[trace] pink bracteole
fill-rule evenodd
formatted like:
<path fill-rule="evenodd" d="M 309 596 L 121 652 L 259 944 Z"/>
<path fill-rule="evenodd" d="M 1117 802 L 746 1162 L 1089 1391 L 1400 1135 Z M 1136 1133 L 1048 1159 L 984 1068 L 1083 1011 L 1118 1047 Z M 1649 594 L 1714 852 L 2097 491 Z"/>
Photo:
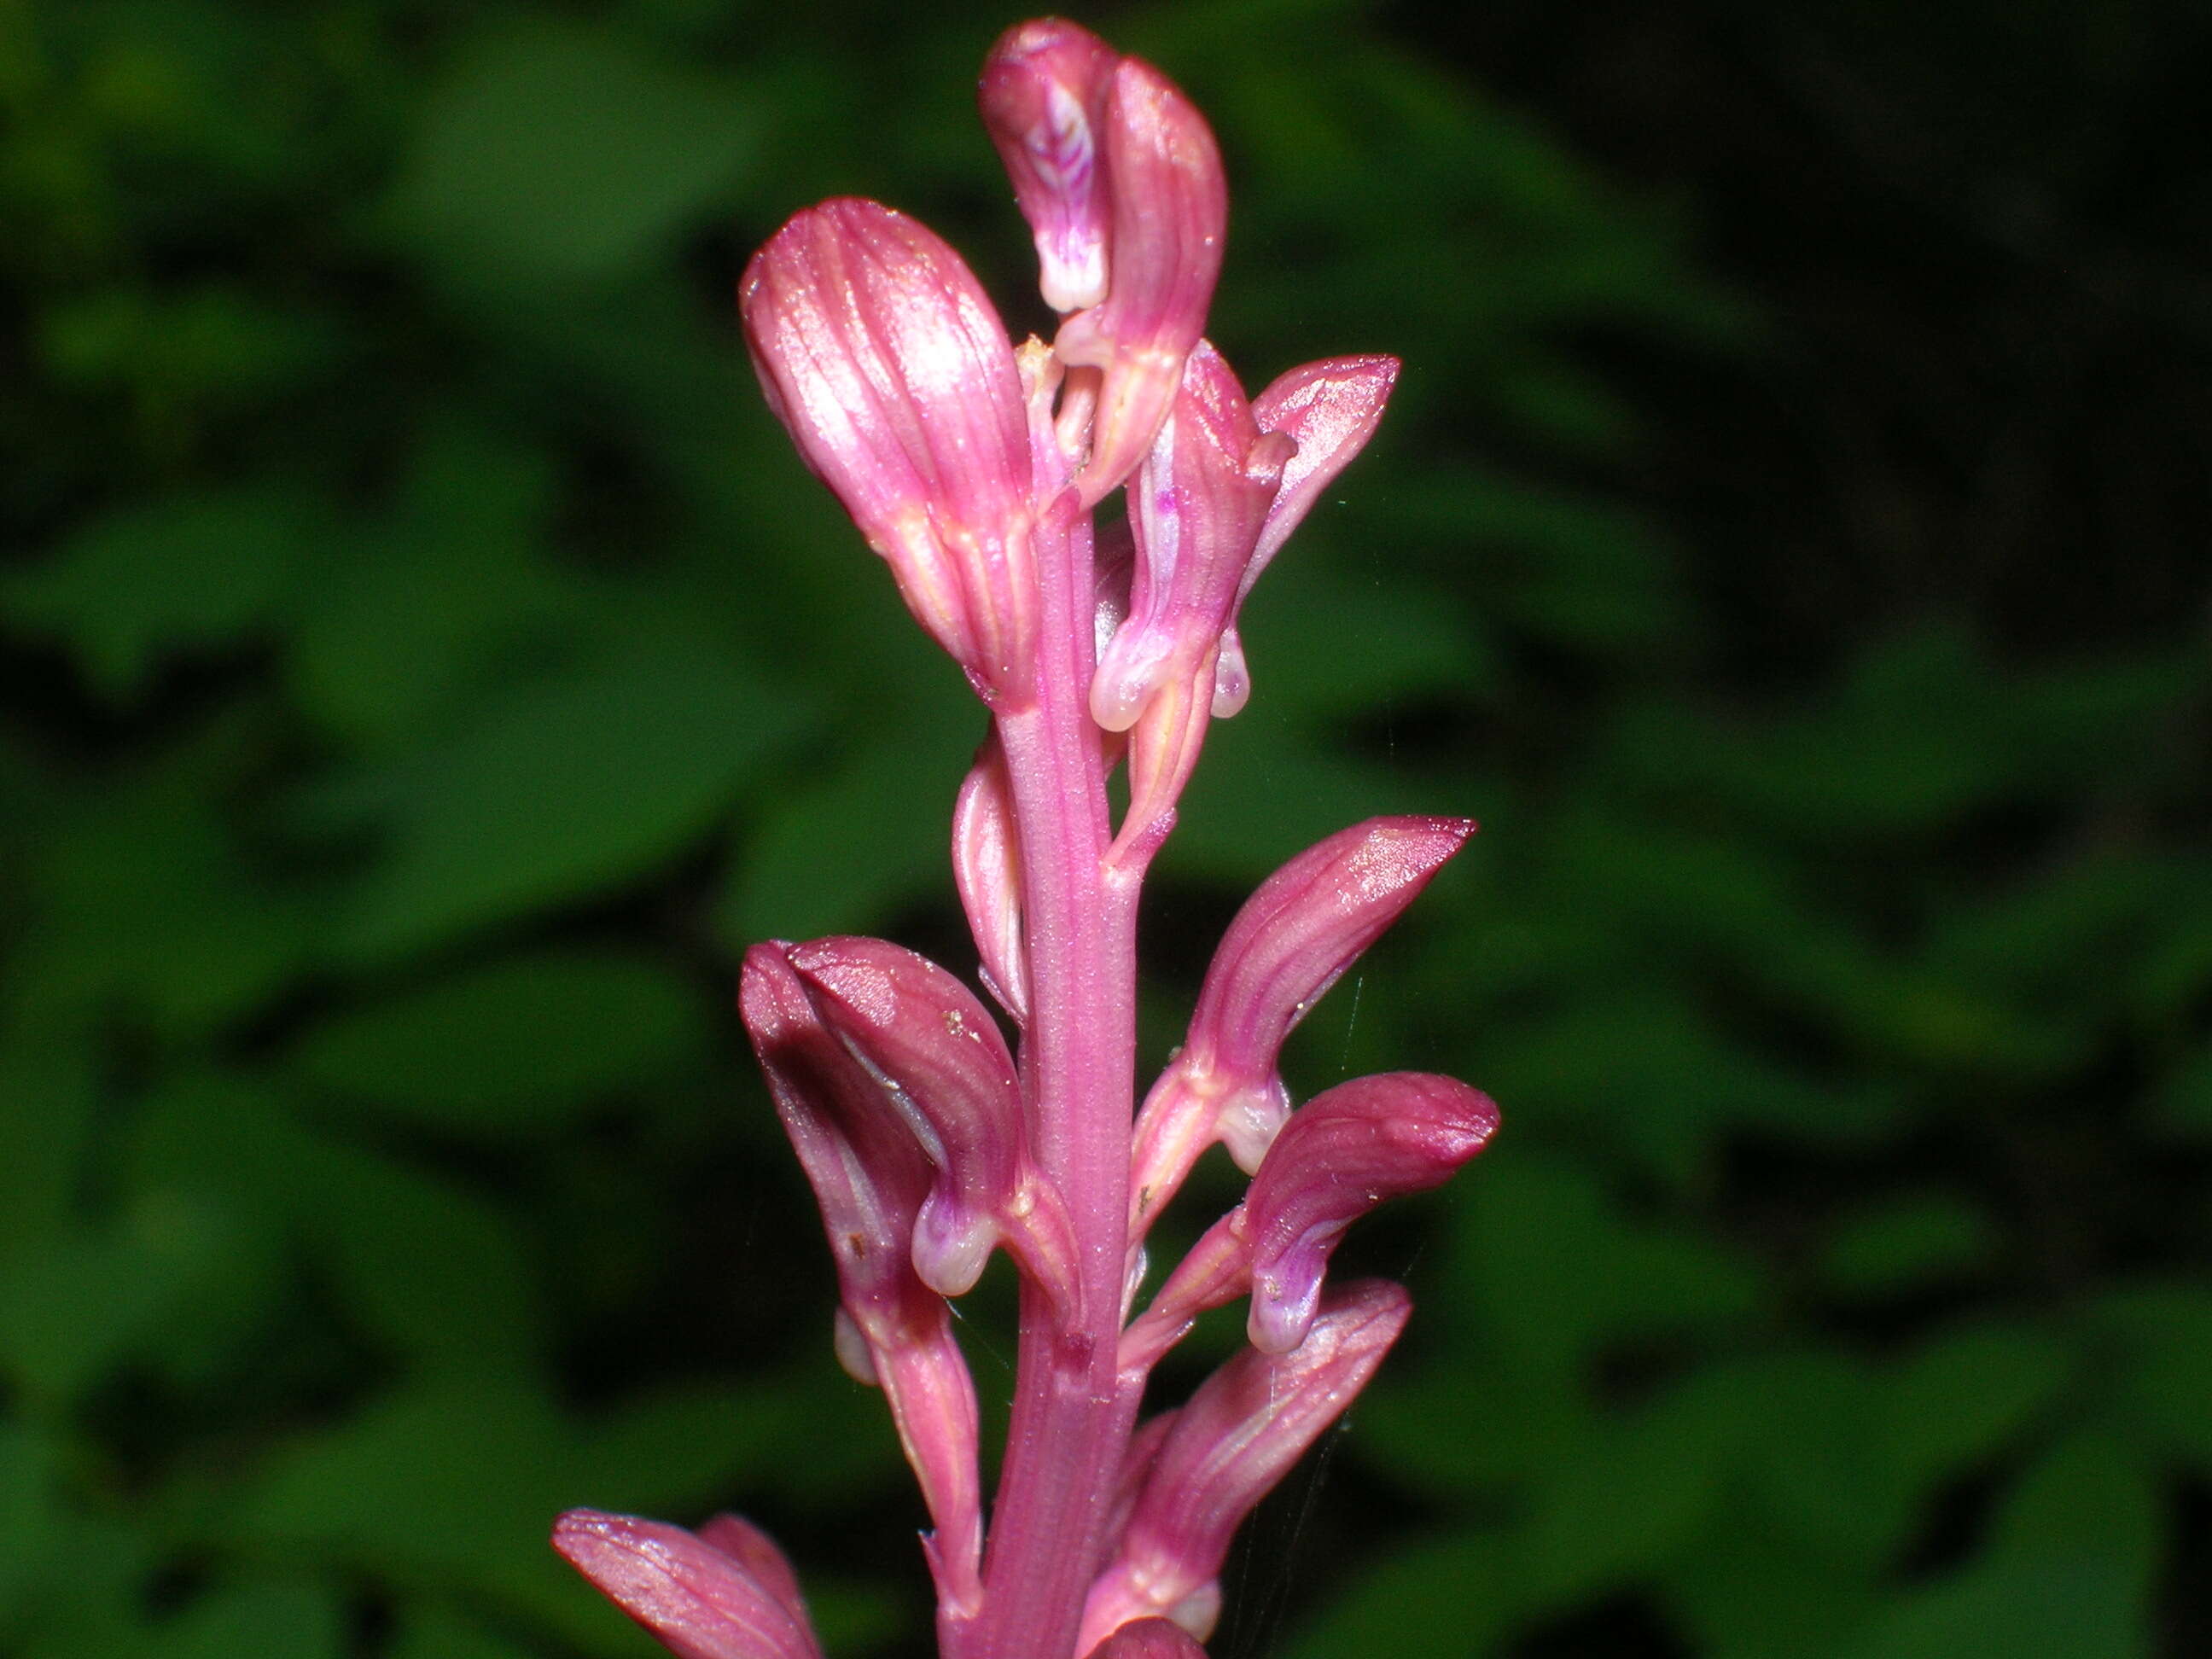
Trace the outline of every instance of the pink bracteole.
<path fill-rule="evenodd" d="M 1019 1040 L 952 973 L 890 942 L 851 937 L 757 945 L 745 957 L 739 1002 L 774 1101 L 818 1202 L 838 1276 L 836 1351 L 855 1377 L 882 1389 L 927 1510 L 940 1649 L 947 1659 L 1203 1659 L 1230 1540 L 1245 1516 L 1364 1387 L 1407 1322 L 1407 1292 L 1382 1280 L 1331 1283 L 1328 1259 L 1343 1231 L 1378 1202 L 1439 1184 L 1486 1143 L 1498 1121 L 1488 1098 L 1449 1078 L 1399 1073 L 1350 1080 L 1296 1109 L 1278 1066 L 1289 1030 L 1474 832 L 1463 818 L 1377 817 L 1327 838 L 1263 882 L 1224 935 L 1182 1047 L 1134 1110 L 1135 901 L 1214 719 L 1233 717 L 1253 693 L 1237 611 L 1299 520 L 1376 430 L 1399 367 L 1389 356 L 1346 356 L 1291 368 L 1252 399 L 1202 331 L 1224 249 L 1227 191 L 1205 119 L 1159 71 L 1068 22 L 1046 19 L 1009 30 L 984 64 L 979 103 L 1036 242 L 1043 297 L 1063 317 L 1053 342 L 1013 343 L 959 255 L 922 226 L 877 203 L 842 198 L 798 213 L 752 259 L 739 291 L 746 342 L 769 404 L 990 713 L 990 728 L 954 808 L 953 869 L 989 991 Z M 556 1547 L 681 1659 L 821 1659 L 792 1571 L 763 1534 L 729 1515 L 697 1529 L 581 1510 L 561 1517 Z M 1021 1327 L 1012 1423 L 987 1525 L 975 1390 L 950 1310 L 1002 1249 L 1021 1277 Z M 1139 1312 L 1146 1231 L 1199 1158 L 1217 1141 L 1254 1179 Z M 1149 1372 L 1204 1310 L 1248 1297 L 1249 1343 L 1180 1408 L 1137 1421 Z M 1095 537 L 1091 510 L 1120 489 L 1129 511 Z M 1130 806 L 1115 823 L 1107 778 L 1126 762 Z"/>

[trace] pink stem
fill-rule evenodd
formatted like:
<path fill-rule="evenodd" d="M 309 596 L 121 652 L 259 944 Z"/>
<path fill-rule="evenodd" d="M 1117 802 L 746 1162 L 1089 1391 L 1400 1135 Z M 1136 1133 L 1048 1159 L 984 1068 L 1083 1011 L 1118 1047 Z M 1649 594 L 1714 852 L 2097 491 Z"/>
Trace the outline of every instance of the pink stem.
<path fill-rule="evenodd" d="M 985 1560 L 982 1616 L 946 1644 L 963 1659 L 1071 1659 L 1088 1587 L 1103 1563 L 1106 1514 L 1138 1403 L 1116 1365 L 1124 1268 L 1134 1036 L 1136 884 L 1109 875 L 1103 859 L 1111 838 L 1104 757 L 1087 708 L 1092 660 L 1091 528 L 1068 491 L 1037 529 L 1040 651 L 1034 707 L 1000 710 L 997 722 L 1012 786 L 1019 842 L 1030 991 L 1030 1018 L 1019 1061 L 1038 1160 L 1066 1202 L 1078 1249 L 1079 1306 L 1064 1314 L 1035 1285 L 1024 1284 L 1015 1404 Z"/>

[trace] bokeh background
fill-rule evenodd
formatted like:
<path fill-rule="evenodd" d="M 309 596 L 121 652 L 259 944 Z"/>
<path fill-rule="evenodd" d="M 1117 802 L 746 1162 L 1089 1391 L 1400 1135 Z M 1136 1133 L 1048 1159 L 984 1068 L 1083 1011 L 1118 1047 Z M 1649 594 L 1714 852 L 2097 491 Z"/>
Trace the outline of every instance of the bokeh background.
<path fill-rule="evenodd" d="M 1478 815 L 1477 845 L 1301 1031 L 1291 1069 L 1304 1090 L 1378 1066 L 1453 1070 L 1496 1094 L 1508 1128 L 1455 1188 L 1366 1227 L 1350 1259 L 1409 1280 L 1421 1310 L 1381 1383 L 1260 1519 L 1231 1565 L 1227 1659 L 2111 1659 L 2212 1653 L 2212 57 L 2192 8 L 1883 0 L 1399 8 L 1334 0 L 1195 0 L 1082 15 L 1182 80 L 1216 120 L 1237 204 L 1214 337 L 1255 385 L 1307 356 L 1389 349 L 1409 364 L 1386 428 L 1254 597 L 1252 707 L 1216 733 L 1148 909 L 1147 1054 L 1165 1053 L 1218 929 L 1253 881 L 1322 832 L 1387 809 Z M 729 1009 L 736 955 L 753 938 L 877 930 L 971 966 L 942 860 L 950 802 L 978 715 L 758 404 L 728 305 L 744 255 L 798 205 L 853 191 L 915 209 L 967 250 L 1021 330 L 1043 327 L 1021 229 L 969 106 L 975 65 L 1006 14 L 930 3 L 741 0 L 12 0 L 0 6 L 1 517 L 0 1651 L 29 1659 L 639 1659 L 648 1645 L 547 1553 L 547 1522 L 576 1503 L 690 1520 L 740 1507 L 789 1540 L 839 1659 L 908 1659 L 927 1650 L 917 1511 L 878 1407 L 829 1358 L 830 1269 Z M 988 1281 L 966 1329 L 988 1410 L 1009 1382 L 1006 1285 Z M 1214 1170 L 1178 1225 L 1234 1192 Z"/>

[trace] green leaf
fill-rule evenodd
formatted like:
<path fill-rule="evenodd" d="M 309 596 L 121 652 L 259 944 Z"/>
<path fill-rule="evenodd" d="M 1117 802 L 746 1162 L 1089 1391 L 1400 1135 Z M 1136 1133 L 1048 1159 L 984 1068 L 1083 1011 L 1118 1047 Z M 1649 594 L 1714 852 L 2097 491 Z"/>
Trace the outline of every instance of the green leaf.
<path fill-rule="evenodd" d="M 1520 1603 L 1510 1572 L 1510 1551 L 1496 1534 L 1469 1532 L 1401 1544 L 1386 1559 L 1358 1573 L 1322 1613 L 1299 1629 L 1287 1649 L 1287 1659 L 1370 1659 L 1381 1653 L 1400 1659 L 1466 1659 L 1482 1651 L 1507 1628 Z"/>
<path fill-rule="evenodd" d="M 283 490 L 259 489 L 174 499 L 100 518 L 77 532 L 47 562 L 0 584 L 0 609 L 15 625 L 65 639 L 95 690 L 114 703 L 134 702 L 163 661 L 185 653 L 229 647 L 250 637 L 274 617 L 307 556 L 327 532 L 315 502 Z"/>
<path fill-rule="evenodd" d="M 97 1100 L 97 1060 L 92 1033 L 44 1020 L 35 1022 L 12 1007 L 0 1017 L 0 1264 L 6 1264 L 42 1246 L 70 1226 L 82 1176 L 82 1163 L 92 1138 Z"/>
<path fill-rule="evenodd" d="M 1883 1377 L 1884 1449 L 1903 1478 L 1920 1491 L 1994 1455 L 2013 1441 L 2052 1406 L 2072 1380 L 2075 1358 L 2065 1345 L 2041 1331 L 1990 1324 L 1949 1331 L 1925 1344 Z"/>
<path fill-rule="evenodd" d="M 307 714 L 341 738 L 373 753 L 426 732 L 465 693 L 483 693 L 508 663 L 554 638 L 573 638 L 605 598 L 548 556 L 548 525 L 557 502 L 553 456 L 520 439 L 450 410 L 432 418 L 419 434 L 388 514 L 341 539 L 319 563 L 315 580 L 296 592 L 290 610 L 286 665 L 291 691 Z"/>
<path fill-rule="evenodd" d="M 434 91 L 386 210 L 392 226 L 449 272 L 512 286 L 601 281 L 634 267 L 727 191 L 754 148 L 757 121 L 750 100 L 737 86 L 654 59 L 613 32 L 542 25 L 494 34 L 463 57 Z"/>
<path fill-rule="evenodd" d="M 189 1203 L 156 1198 L 143 1202 L 111 1226 L 58 1235 L 39 1254 L 19 1257 L 0 1273 L 0 1368 L 32 1397 L 49 1402 L 70 1402 L 120 1362 L 137 1356 L 158 1330 L 162 1317 L 210 1273 L 221 1251 L 221 1233 L 214 1218 Z"/>
<path fill-rule="evenodd" d="M 536 1659 L 535 1650 L 513 1644 L 457 1612 L 433 1605 L 411 1609 L 403 1615 L 399 1629 L 383 1652 L 383 1659 Z"/>
<path fill-rule="evenodd" d="M 2036 1560 L 2028 1564 L 1996 1563 L 1972 1567 L 1935 1586 L 1913 1593 L 1842 1649 L 1842 1659 L 1960 1659 L 1966 1655 L 2004 1656 L 2006 1659 L 2140 1659 L 2149 1651 L 2148 1632 L 2126 1572 L 2103 1560 Z"/>
<path fill-rule="evenodd" d="M 2061 1565 L 2094 1559 L 2108 1563 L 2127 1577 L 2137 1599 L 2146 1601 L 2154 1589 L 2166 1542 L 2162 1475 L 2137 1448 L 2110 1432 L 2087 1430 L 2062 1441 L 2041 1455 L 2008 1491 L 1990 1526 L 1987 1553 L 1991 1559 L 2021 1565 Z"/>
<path fill-rule="evenodd" d="M 2166 1075 L 2154 1097 L 2155 1121 L 2174 1133 L 2198 1139 L 2212 1137 L 2212 1042 L 2209 1042 Z"/>
<path fill-rule="evenodd" d="M 55 1538 L 51 1492 L 55 1462 L 52 1448 L 42 1435 L 25 1425 L 0 1418 L 0 1631 L 14 1627 L 20 1610 L 50 1569 L 48 1554 Z"/>
<path fill-rule="evenodd" d="M 1380 554 L 1368 572 L 1350 568 L 1344 556 L 1327 561 L 1305 543 L 1320 536 L 1333 503 L 1324 500 L 1288 556 L 1269 570 L 1243 611 L 1241 629 L 1255 682 L 1255 706 L 1282 710 L 1310 726 L 1352 715 L 1372 722 L 1382 718 L 1394 702 L 1443 696 L 1458 700 L 1494 693 L 1499 670 L 1473 619 L 1460 617 L 1442 594 L 1422 592 L 1386 575 Z"/>
<path fill-rule="evenodd" d="M 332 1589 L 320 1585 L 282 1583 L 240 1586 L 210 1592 L 161 1626 L 154 1650 L 158 1659 L 244 1659 L 244 1656 L 265 1656 L 276 1659 L 337 1659 L 343 1650 L 343 1613 Z"/>
<path fill-rule="evenodd" d="M 550 951 L 509 958 L 338 1016 L 310 1031 L 294 1051 L 294 1065 L 306 1083 L 343 1098 L 368 1102 L 441 1130 L 502 1133 L 558 1125 L 602 1098 L 699 1061 L 704 1052 L 704 1021 L 694 991 L 665 966 L 644 958 Z"/>
<path fill-rule="evenodd" d="M 434 1589 L 454 1583 L 520 1593 L 532 1602 L 566 1585 L 544 1541 L 555 1516 L 575 1498 L 567 1462 L 572 1443 L 542 1393 L 518 1386 L 417 1389 L 392 1395 L 272 1455 L 255 1478 L 239 1522 L 246 1540 L 292 1552 L 295 1559 L 368 1570 L 402 1585 Z"/>
<path fill-rule="evenodd" d="M 207 774 L 226 763 L 197 744 L 163 761 L 155 775 L 111 792 L 52 839 L 41 870 L 51 927 L 31 939 L 26 959 L 46 997 L 95 1006 L 110 999 L 147 1019 L 162 1036 L 182 1037 L 205 1033 L 252 1012 L 299 970 L 313 932 L 313 907 L 249 863 L 220 812 Z"/>
<path fill-rule="evenodd" d="M 492 1200 L 380 1154 L 307 1129 L 255 1089 L 228 1079 L 194 1079 L 179 1082 L 149 1102 L 141 1113 L 131 1163 L 136 1182 L 149 1190 L 211 1194 L 246 1218 L 282 1224 L 302 1239 L 359 1327 L 383 1346 L 428 1368 L 486 1374 L 512 1368 L 541 1342 L 541 1299 L 516 1228 Z"/>
<path fill-rule="evenodd" d="M 791 698 L 756 684 L 706 651 L 673 641 L 659 651 L 631 653 L 598 669 L 515 691 L 440 747 L 390 775 L 390 847 L 362 882 L 340 947 L 357 960 L 384 961 L 499 921 L 544 909 L 624 883 L 674 855 L 726 811 L 743 778 L 799 720 Z"/>
<path fill-rule="evenodd" d="M 1756 1401 L 1752 1445 L 1741 1474 L 1760 1515 L 1788 1546 L 1824 1561 L 1867 1571 L 1900 1546 L 1917 1514 L 1915 1496 L 1898 1476 L 1896 1462 L 1883 1448 L 1885 1398 L 1876 1379 L 1865 1367 L 1840 1354 L 1808 1351 L 1745 1361 L 1734 1385 L 1746 1401 Z"/>
<path fill-rule="evenodd" d="M 2180 1282 L 2135 1285 L 2107 1296 L 2094 1312 L 2094 1322 L 2111 1339 L 2123 1420 L 2148 1444 L 2190 1464 L 2201 1474 L 2212 1474 L 2212 1293 L 2198 1284 Z"/>
<path fill-rule="evenodd" d="M 1857 1299 L 1881 1299 L 1952 1282 L 1985 1266 L 1998 1244 L 1994 1225 L 1983 1208 L 1954 1194 L 1929 1192 L 1892 1199 L 1859 1210 L 1846 1217 L 1828 1239 L 1818 1267 L 1822 1281 L 1832 1293 Z"/>
<path fill-rule="evenodd" d="M 1698 1638 L 1692 1649 L 1705 1659 L 1799 1659 L 1831 1654 L 1839 1636 L 1862 1625 L 1880 1604 L 1879 1593 L 1867 1575 L 1778 1536 L 1765 1515 L 1741 1505 L 1723 1505 L 1710 1532 L 1680 1553 L 1667 1571 L 1660 1592 L 1671 1620 Z M 1741 1401 L 1746 1413 L 1758 1410 L 1754 1395 Z"/>
<path fill-rule="evenodd" d="M 1528 1594 L 1547 1603 L 1565 1606 L 1602 1596 L 1667 1563 L 1705 1525 L 1722 1492 L 1722 1480 L 1741 1436 L 1737 1420 L 1695 1393 L 1677 1394 L 1651 1410 L 1606 1425 L 1568 1455 L 1539 1474 L 1522 1563 Z"/>

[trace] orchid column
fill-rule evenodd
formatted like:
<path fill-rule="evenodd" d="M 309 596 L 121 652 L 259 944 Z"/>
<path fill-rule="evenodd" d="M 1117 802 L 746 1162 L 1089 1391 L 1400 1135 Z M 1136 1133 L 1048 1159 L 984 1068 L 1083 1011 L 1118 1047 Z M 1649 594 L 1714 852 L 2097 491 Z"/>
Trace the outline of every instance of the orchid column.
<path fill-rule="evenodd" d="M 924 1540 L 946 1659 L 1188 1659 L 1214 1625 L 1221 1564 L 1241 1520 L 1363 1386 L 1406 1321 L 1406 1293 L 1386 1282 L 1324 1283 L 1337 1237 L 1383 1197 L 1436 1185 L 1482 1146 L 1497 1123 L 1488 1099 L 1450 1079 L 1399 1073 L 1345 1083 L 1295 1110 L 1276 1066 L 1288 1030 L 1472 833 L 1464 819 L 1375 819 L 1333 836 L 1270 877 L 1236 919 L 1206 978 L 1185 1045 L 1134 1111 L 1135 901 L 1213 720 L 1235 714 L 1251 692 L 1237 609 L 1301 517 L 1374 431 L 1398 366 L 1389 357 L 1340 358 L 1291 370 L 1252 400 L 1201 332 L 1224 247 L 1226 191 L 1205 121 L 1164 76 L 1072 24 L 1048 20 L 1010 31 L 985 64 L 981 109 L 1034 234 L 1056 337 L 1016 346 L 959 256 L 922 226 L 874 202 L 836 199 L 797 215 L 752 260 L 740 289 L 746 337 L 768 400 L 989 712 L 991 728 L 953 809 L 952 866 L 988 988 L 1018 1040 L 952 974 L 892 944 L 854 937 L 756 945 L 745 959 L 740 1004 L 779 1112 L 818 1200 L 839 1277 L 836 1352 L 856 1377 L 882 1388 L 932 1522 Z M 684 1659 L 819 1659 L 790 1569 L 763 1534 L 727 1515 L 694 1533 L 582 1510 L 562 1517 L 556 1544 L 620 1605 Z M 1020 1349 L 1010 1438 L 986 1527 L 975 1392 L 949 1311 L 1002 1248 L 1021 1277 Z M 1217 1140 L 1254 1180 L 1134 1318 L 1147 1228 Z M 1149 1372 L 1205 1310 L 1247 1297 L 1251 1343 L 1180 1409 L 1136 1423 Z M 1107 780 L 1126 763 L 1129 806 L 1114 823 Z M 1093 509 L 1120 490 L 1127 512 L 1094 532 Z"/>

